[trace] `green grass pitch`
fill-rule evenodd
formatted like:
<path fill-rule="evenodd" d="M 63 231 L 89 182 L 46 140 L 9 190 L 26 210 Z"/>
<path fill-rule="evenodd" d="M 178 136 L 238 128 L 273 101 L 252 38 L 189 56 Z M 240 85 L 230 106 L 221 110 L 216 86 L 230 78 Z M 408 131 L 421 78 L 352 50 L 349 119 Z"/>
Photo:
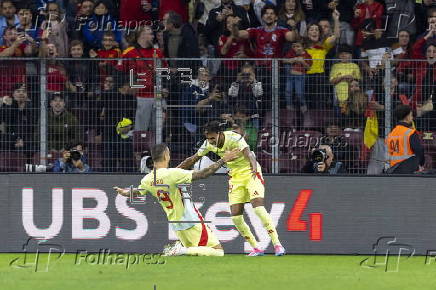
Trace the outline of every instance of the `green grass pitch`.
<path fill-rule="evenodd" d="M 398 273 L 390 270 L 386 272 L 384 267 L 363 267 L 359 264 L 366 256 L 322 256 L 288 255 L 281 257 L 269 255 L 261 257 L 248 257 L 241 255 L 228 255 L 222 258 L 200 257 L 162 257 L 163 264 L 135 264 L 126 269 L 125 265 L 101 264 L 94 265 L 86 263 L 75 264 L 76 254 L 66 254 L 55 263 L 49 263 L 47 272 L 37 271 L 31 266 L 22 268 L 10 265 L 11 261 L 19 257 L 23 258 L 23 254 L 0 254 L 0 290 L 36 290 L 40 289 L 73 290 L 100 289 L 109 290 L 113 289 L 128 290 L 168 290 L 247 289 L 251 290 L 264 289 L 351 289 L 355 290 L 364 289 L 436 289 L 436 261 L 426 265 L 425 257 L 400 258 Z M 44 253 L 39 260 L 44 261 Z M 42 269 L 47 269 L 43 264 Z"/>

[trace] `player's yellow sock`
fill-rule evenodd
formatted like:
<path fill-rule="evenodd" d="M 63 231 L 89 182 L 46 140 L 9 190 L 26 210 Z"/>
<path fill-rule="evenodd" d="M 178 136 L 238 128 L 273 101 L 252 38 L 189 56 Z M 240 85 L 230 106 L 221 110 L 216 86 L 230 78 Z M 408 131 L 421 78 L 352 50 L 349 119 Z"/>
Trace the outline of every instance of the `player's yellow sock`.
<path fill-rule="evenodd" d="M 239 215 L 235 216 L 232 216 L 232 220 L 237 229 L 240 233 L 253 248 L 257 248 L 257 242 L 249 227 L 245 222 L 243 216 L 244 215 Z"/>
<path fill-rule="evenodd" d="M 190 247 L 186 248 L 186 253 L 187 255 L 200 256 L 224 256 L 224 252 L 223 249 L 217 249 L 210 247 L 201 246 L 199 247 Z"/>
<path fill-rule="evenodd" d="M 258 217 L 259 217 L 264 227 L 267 231 L 268 233 L 271 238 L 273 245 L 280 245 L 280 241 L 279 241 L 277 232 L 273 224 L 273 222 L 270 216 L 264 207 L 265 206 L 259 206 L 255 208 L 254 207 L 254 211 Z"/>

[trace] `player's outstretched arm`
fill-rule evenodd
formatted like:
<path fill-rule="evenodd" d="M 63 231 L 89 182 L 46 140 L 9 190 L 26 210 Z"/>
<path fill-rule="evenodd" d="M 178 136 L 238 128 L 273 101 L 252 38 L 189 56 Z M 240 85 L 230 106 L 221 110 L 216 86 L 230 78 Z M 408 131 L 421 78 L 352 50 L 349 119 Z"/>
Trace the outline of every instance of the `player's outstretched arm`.
<path fill-rule="evenodd" d="M 176 167 L 179 168 L 187 170 L 191 168 L 196 162 L 202 158 L 202 156 L 199 156 L 196 152 L 196 154 L 190 157 L 189 157 L 182 162 Z"/>
<path fill-rule="evenodd" d="M 231 151 L 227 151 L 222 158 L 210 166 L 204 169 L 198 171 L 194 171 L 192 175 L 192 181 L 206 178 L 212 175 L 227 162 L 231 161 L 235 159 L 239 156 L 240 152 L 240 149 L 235 149 Z"/>
<path fill-rule="evenodd" d="M 129 197 L 130 195 L 130 189 L 123 188 L 117 187 L 113 187 L 116 191 L 119 194 L 123 196 Z M 137 189 L 133 189 L 132 191 L 132 195 L 135 196 L 136 196 L 140 195 L 140 191 Z"/>

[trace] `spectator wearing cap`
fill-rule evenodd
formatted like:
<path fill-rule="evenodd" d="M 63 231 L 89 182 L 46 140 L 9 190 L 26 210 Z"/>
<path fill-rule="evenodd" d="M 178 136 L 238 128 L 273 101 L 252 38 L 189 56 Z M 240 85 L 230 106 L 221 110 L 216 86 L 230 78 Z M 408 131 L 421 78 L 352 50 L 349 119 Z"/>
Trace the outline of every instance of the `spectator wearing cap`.
<path fill-rule="evenodd" d="M 17 14 L 16 13 L 16 8 L 12 0 L 6 0 L 1 2 L 0 6 L 1 10 L 0 23 L 0 36 L 4 36 L 4 30 L 8 27 L 14 27 L 20 24 L 19 19 L 19 18 Z M 0 45 L 4 45 L 4 38 L 0 39 Z"/>
<path fill-rule="evenodd" d="M 413 112 L 411 106 L 399 105 L 395 111 L 395 117 L 397 118 L 398 122 L 395 128 L 390 132 L 385 141 L 387 147 L 388 157 L 390 167 L 387 171 L 387 173 L 394 174 L 412 174 L 417 171 L 424 171 L 423 167 L 425 162 L 424 151 L 417 133 L 413 126 Z"/>
<path fill-rule="evenodd" d="M 360 81 L 361 77 L 360 69 L 358 65 L 352 62 L 352 48 L 347 45 L 341 45 L 338 49 L 338 53 L 337 55 L 340 60 L 340 62 L 333 65 L 330 74 L 330 83 L 334 85 L 335 95 L 335 99 L 337 102 L 341 112 L 344 114 L 348 110 L 347 105 L 349 97 L 349 86 L 351 82 L 355 80 Z"/>
<path fill-rule="evenodd" d="M 210 10 L 208 18 L 205 29 L 205 33 L 208 37 L 209 43 L 216 47 L 220 36 L 223 35 L 224 31 L 226 28 L 226 18 L 229 16 L 239 17 L 240 21 L 240 29 L 246 29 L 250 27 L 249 19 L 248 19 L 246 11 L 240 6 L 234 4 L 232 0 L 221 0 L 221 5 L 214 9 Z"/>
<path fill-rule="evenodd" d="M 47 136 L 48 140 L 48 149 L 57 151 L 61 150 L 66 142 L 70 140 L 78 140 L 80 135 L 77 118 L 71 113 L 67 110 L 64 98 L 60 93 L 56 93 L 52 95 L 50 102 L 50 109 L 48 113 L 48 132 Z"/>
<path fill-rule="evenodd" d="M 104 156 L 103 165 L 104 171 L 109 172 L 131 172 L 135 171 L 135 167 L 133 147 L 133 121 L 127 118 L 124 118 L 118 121 L 114 129 L 116 133 L 111 141 L 107 143 L 107 150 L 104 151 Z"/>

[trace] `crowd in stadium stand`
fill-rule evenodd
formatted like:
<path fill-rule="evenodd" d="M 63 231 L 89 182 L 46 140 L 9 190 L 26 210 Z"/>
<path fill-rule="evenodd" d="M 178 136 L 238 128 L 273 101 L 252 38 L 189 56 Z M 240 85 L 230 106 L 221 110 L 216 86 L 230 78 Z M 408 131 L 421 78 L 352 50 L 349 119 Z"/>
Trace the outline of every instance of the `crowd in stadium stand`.
<path fill-rule="evenodd" d="M 41 92 L 47 96 L 47 149 L 59 163 L 74 142 L 82 142 L 89 154 L 85 171 L 137 171 L 138 157 L 147 146 L 135 144 L 137 137 L 152 140 L 156 133 L 156 59 L 163 59 L 158 66 L 167 69 L 168 78 L 163 77 L 159 96 L 163 97 L 163 106 L 173 105 L 164 110 L 163 138 L 177 155 L 190 155 L 201 138 L 201 125 L 212 119 L 221 118 L 228 121 L 229 129 L 242 130 L 253 151 L 264 151 L 259 139 L 262 132 L 271 133 L 272 92 L 276 80 L 279 88 L 280 128 L 316 131 L 327 136 L 331 127 L 362 135 L 368 116 L 378 116 L 378 126 L 383 126 L 386 77 L 385 59 L 391 59 L 390 94 L 394 104 L 409 104 L 415 112 L 418 130 L 436 131 L 436 112 L 433 108 L 436 74 L 436 2 L 431 0 L 206 0 L 2 0 L 0 5 L 0 152 L 24 154 L 27 163 L 40 163 L 40 108 Z M 347 160 L 360 160 L 350 147 L 335 153 Z M 278 80 L 272 74 L 273 69 L 271 59 L 280 58 Z M 189 84 L 184 82 L 188 73 L 183 68 L 192 68 L 193 81 Z M 25 60 L 30 57 L 47 59 L 43 63 L 36 60 Z M 143 88 L 132 87 L 132 69 L 135 82 Z M 347 164 L 350 173 L 354 173 L 355 164 Z M 243 58 L 260 58 L 265 60 L 251 61 Z M 287 159 L 295 153 L 286 152 Z M 44 70 L 44 85 L 40 78 Z"/>

